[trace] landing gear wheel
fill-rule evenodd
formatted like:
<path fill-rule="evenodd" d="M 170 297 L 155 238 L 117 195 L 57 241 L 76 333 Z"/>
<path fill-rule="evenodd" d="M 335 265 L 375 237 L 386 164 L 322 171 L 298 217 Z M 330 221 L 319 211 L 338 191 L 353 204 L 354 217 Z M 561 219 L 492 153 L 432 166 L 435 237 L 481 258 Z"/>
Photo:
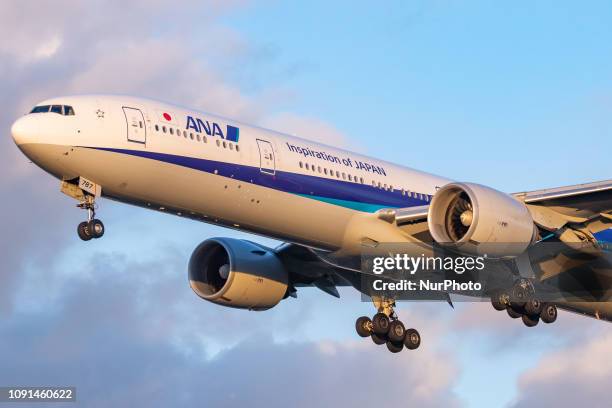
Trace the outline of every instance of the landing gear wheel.
<path fill-rule="evenodd" d="M 516 284 L 512 289 L 511 304 L 515 309 L 518 309 L 524 307 L 526 301 L 528 296 L 527 290 L 520 284 Z"/>
<path fill-rule="evenodd" d="M 390 324 L 389 319 L 387 315 L 383 313 L 377 313 L 372 320 L 372 328 L 373 332 L 377 334 L 382 336 L 388 334 Z"/>
<path fill-rule="evenodd" d="M 528 327 L 533 327 L 537 325 L 539 321 L 539 316 L 532 316 L 525 314 L 522 315 L 522 320 L 524 324 Z"/>
<path fill-rule="evenodd" d="M 372 322 L 370 318 L 366 316 L 362 316 L 357 319 L 356 324 L 356 328 L 357 334 L 361 337 L 365 338 L 370 336 L 372 332 L 371 327 L 372 329 Z"/>
<path fill-rule="evenodd" d="M 511 318 L 516 319 L 522 316 L 523 315 L 519 312 L 518 312 L 511 307 L 509 307 L 506 309 L 508 314 Z"/>
<path fill-rule="evenodd" d="M 542 310 L 542 302 L 536 299 L 531 299 L 526 302 L 524 307 L 526 314 L 533 316 L 539 316 Z"/>
<path fill-rule="evenodd" d="M 93 238 L 101 238 L 104 234 L 105 230 L 104 225 L 99 219 L 94 219 L 88 222 L 88 230 Z"/>
<path fill-rule="evenodd" d="M 378 345 L 381 345 L 386 343 L 387 341 L 386 337 L 383 335 L 379 335 L 375 333 L 371 333 L 370 337 L 371 337 L 373 342 Z"/>
<path fill-rule="evenodd" d="M 411 329 L 406 330 L 405 336 L 404 339 L 404 344 L 407 349 L 413 350 L 419 347 L 419 346 L 421 342 L 421 338 L 419 332 L 416 330 L 411 328 Z"/>
<path fill-rule="evenodd" d="M 77 229 L 78 234 L 81 239 L 85 241 L 100 238 L 104 235 L 105 230 L 104 225 L 100 220 L 95 218 L 96 212 L 96 208 L 95 197 L 85 192 L 85 196 L 77 206 L 79 208 L 87 211 L 87 221 L 80 223 Z"/>
<path fill-rule="evenodd" d="M 395 320 L 390 323 L 389 328 L 387 335 L 388 339 L 392 342 L 398 343 L 402 344 L 406 333 L 406 330 L 402 322 L 398 320 Z"/>
<path fill-rule="evenodd" d="M 498 311 L 501 311 L 507 308 L 507 300 L 508 296 L 504 292 L 500 290 L 493 293 L 491 297 L 491 302 L 494 309 Z"/>
<path fill-rule="evenodd" d="M 551 304 L 544 304 L 544 305 L 540 314 L 540 317 L 543 322 L 549 324 L 549 323 L 553 323 L 557 318 L 557 309 L 555 305 Z"/>
<path fill-rule="evenodd" d="M 88 222 L 82 222 L 78 225 L 77 230 L 77 232 L 80 239 L 84 241 L 88 241 L 94 238 L 90 235 L 88 226 Z"/>
<path fill-rule="evenodd" d="M 401 352 L 403 349 L 403 343 L 401 342 L 395 342 L 390 340 L 386 342 L 387 347 L 390 352 L 395 353 Z"/>

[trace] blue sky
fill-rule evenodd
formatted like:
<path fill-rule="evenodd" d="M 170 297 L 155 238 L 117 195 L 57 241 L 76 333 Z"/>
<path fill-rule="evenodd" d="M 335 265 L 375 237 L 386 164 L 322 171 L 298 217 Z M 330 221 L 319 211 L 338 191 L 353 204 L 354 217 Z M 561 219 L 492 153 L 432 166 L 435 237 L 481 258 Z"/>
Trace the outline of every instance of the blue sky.
<path fill-rule="evenodd" d="M 243 86 L 256 88 L 263 83 L 280 81 L 297 92 L 300 97 L 287 109 L 328 121 L 362 146 L 365 152 L 390 160 L 462 180 L 479 181 L 510 191 L 602 179 L 609 177 L 605 145 L 611 134 L 612 44 L 610 38 L 610 5 L 605 2 L 591 2 L 582 6 L 561 2 L 538 2 L 527 5 L 519 3 L 438 1 L 388 2 L 372 7 L 366 2 L 270 2 L 260 7 L 252 7 L 238 17 L 228 16 L 226 23 L 269 50 L 276 58 L 261 68 L 256 79 L 243 77 Z M 588 145 L 602 147 L 588 150 L 588 157 L 577 165 L 568 158 L 571 152 Z"/>
<path fill-rule="evenodd" d="M 191 1 L 178 6 L 169 0 L 117 2 L 59 0 L 52 5 L 10 0 L 0 18 L 0 41 L 1 104 L 0 127 L 7 132 L 13 120 L 41 99 L 62 94 L 104 92 L 150 96 L 353 149 L 377 157 L 459 180 L 480 182 L 511 192 L 611 178 L 609 157 L 612 137 L 612 5 L 606 2 L 513 4 L 441 1 L 367 3 L 363 2 Z M 0 384 L 68 382 L 77 385 L 88 406 L 134 405 L 147 395 L 149 406 L 172 404 L 190 406 L 202 394 L 216 397 L 209 403 L 238 406 L 256 400 L 271 406 L 282 405 L 270 395 L 295 400 L 298 406 L 350 404 L 370 407 L 384 386 L 386 404 L 481 406 L 528 406 L 606 401 L 612 370 L 600 360 L 612 351 L 610 325 L 562 313 L 557 324 L 528 329 L 485 304 L 460 303 L 454 311 L 445 304 L 401 303 L 401 319 L 420 330 L 425 342 L 420 350 L 395 356 L 355 336 L 354 318 L 375 311 L 353 291 L 343 288 L 341 302 L 311 288 L 264 314 L 229 310 L 199 300 L 188 288 L 186 266 L 190 253 L 200 241 L 212 236 L 243 237 L 274 245 L 270 240 L 105 201 L 99 210 L 108 230 L 103 240 L 82 244 L 74 231 L 84 215 L 58 191 L 57 182 L 26 161 L 7 136 L 0 141 L 0 158 L 4 172 L 0 187 L 6 206 L 0 217 L 0 279 L 0 359 L 8 369 L 0 370 Z M 177 386 L 181 400 L 175 402 L 163 392 L 165 386 Z M 302 380 L 279 388 L 278 376 Z M 109 395 L 100 391 L 100 384 L 115 391 Z"/>

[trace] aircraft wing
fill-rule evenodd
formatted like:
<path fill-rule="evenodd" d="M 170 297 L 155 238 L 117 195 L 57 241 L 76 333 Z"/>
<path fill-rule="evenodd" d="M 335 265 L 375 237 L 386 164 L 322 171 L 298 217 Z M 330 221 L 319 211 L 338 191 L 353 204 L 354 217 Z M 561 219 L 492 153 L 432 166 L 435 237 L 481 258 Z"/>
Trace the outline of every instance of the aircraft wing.
<path fill-rule="evenodd" d="M 524 192 L 515 193 L 511 195 L 528 205 L 536 223 L 548 226 L 550 230 L 558 229 L 568 222 L 585 222 L 601 217 L 612 220 L 612 180 L 605 180 L 596 182 Z M 427 221 L 429 205 L 416 207 L 395 209 L 383 209 L 378 212 L 379 218 L 401 225 Z M 542 212 L 546 212 L 549 217 L 552 212 L 558 214 L 556 222 L 545 222 Z M 543 207 L 547 209 L 542 211 Z"/>
<path fill-rule="evenodd" d="M 612 180 L 606 180 L 595 182 L 526 192 L 516 193 L 512 195 L 529 205 L 536 205 L 548 207 L 567 215 L 582 218 L 589 218 L 597 214 L 612 212 Z"/>
<path fill-rule="evenodd" d="M 612 179 L 596 182 L 512 194 L 518 199 L 524 202 L 530 211 L 537 225 L 546 230 L 553 232 L 559 230 L 568 224 L 581 225 L 587 228 L 592 235 L 608 229 L 612 219 Z"/>

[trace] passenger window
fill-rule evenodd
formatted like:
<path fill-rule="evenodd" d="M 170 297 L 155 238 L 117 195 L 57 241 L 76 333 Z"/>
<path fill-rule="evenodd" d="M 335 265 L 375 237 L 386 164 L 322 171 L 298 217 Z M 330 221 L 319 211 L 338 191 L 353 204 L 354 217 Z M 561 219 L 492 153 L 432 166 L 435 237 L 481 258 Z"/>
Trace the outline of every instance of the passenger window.
<path fill-rule="evenodd" d="M 142 128 L 143 128 L 143 122 L 141 121 L 139 121 L 139 127 Z"/>
<path fill-rule="evenodd" d="M 235 146 L 237 153 L 239 150 L 239 145 L 237 145 Z"/>
<path fill-rule="evenodd" d="M 318 172 L 321 173 L 322 173 L 322 170 L 320 166 L 318 166 Z"/>
<path fill-rule="evenodd" d="M 363 177 L 360 177 L 360 183 L 363 184 L 364 184 L 364 180 Z"/>
<path fill-rule="evenodd" d="M 300 166 L 298 167 L 303 168 L 303 164 L 300 160 L 299 165 Z"/>
<path fill-rule="evenodd" d="M 159 126 L 157 125 L 155 125 L 155 130 L 158 131 L 159 131 Z"/>
<path fill-rule="evenodd" d="M 173 128 L 169 128 L 169 131 L 172 136 L 174 133 L 174 129 Z"/>
<path fill-rule="evenodd" d="M 72 106 L 64 106 L 64 114 L 68 116 L 74 116 L 75 114 L 74 110 Z"/>
<path fill-rule="evenodd" d="M 233 144 L 231 143 L 229 143 L 229 146 L 230 150 L 233 150 Z"/>
<path fill-rule="evenodd" d="M 223 147 L 226 148 L 227 148 L 227 144 L 226 141 L 223 141 Z"/>
<path fill-rule="evenodd" d="M 324 168 L 324 174 L 327 175 L 328 171 L 327 173 L 327 168 Z"/>
<path fill-rule="evenodd" d="M 162 127 L 163 133 L 166 133 L 167 130 L 165 126 Z"/>
<path fill-rule="evenodd" d="M 216 141 L 216 144 L 219 148 L 220 146 L 220 141 L 218 138 Z"/>
<path fill-rule="evenodd" d="M 336 177 L 339 178 L 340 178 L 340 172 L 336 170 Z"/>
<path fill-rule="evenodd" d="M 190 135 L 190 139 L 193 140 L 194 140 L 194 136 L 192 132 Z M 187 133 L 185 131 L 184 134 L 185 132 L 185 137 L 187 137 Z"/>
<path fill-rule="evenodd" d="M 197 141 L 200 142 L 201 141 L 201 137 L 198 133 L 197 137 Z M 191 134 L 192 139 L 193 138 L 193 134 Z"/>
<path fill-rule="evenodd" d="M 203 142 L 206 143 L 207 143 L 207 137 L 206 136 L 202 136 Z"/>
<path fill-rule="evenodd" d="M 50 112 L 55 113 L 62 115 L 63 114 L 62 107 L 61 105 L 52 105 L 50 111 Z"/>
<path fill-rule="evenodd" d="M 351 181 L 352 181 L 352 175 L 349 174 L 348 176 L 348 180 Z"/>
<path fill-rule="evenodd" d="M 309 170 L 309 164 L 307 163 L 305 163 L 305 169 L 308 170 Z"/>

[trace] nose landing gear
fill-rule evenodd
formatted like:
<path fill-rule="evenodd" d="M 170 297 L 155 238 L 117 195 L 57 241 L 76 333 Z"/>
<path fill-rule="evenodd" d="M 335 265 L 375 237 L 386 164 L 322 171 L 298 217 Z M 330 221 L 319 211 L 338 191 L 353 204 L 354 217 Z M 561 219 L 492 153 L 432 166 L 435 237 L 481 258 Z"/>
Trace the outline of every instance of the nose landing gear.
<path fill-rule="evenodd" d="M 73 198 L 80 202 L 77 207 L 87 211 L 87 221 L 81 222 L 77 228 L 77 233 L 80 239 L 84 241 L 101 238 L 104 234 L 105 230 L 104 224 L 98 219 L 96 219 L 95 214 L 96 205 L 95 200 L 101 196 L 102 186 L 82 177 L 69 180 L 62 180 L 60 187 L 60 191 L 68 196 Z"/>
<path fill-rule="evenodd" d="M 86 196 L 84 201 L 77 205 L 77 207 L 87 210 L 88 214 L 88 220 L 80 223 L 77 228 L 77 233 L 80 239 L 84 241 L 101 238 L 104 234 L 105 230 L 104 224 L 100 220 L 95 218 L 95 198 L 91 196 Z"/>
<path fill-rule="evenodd" d="M 421 340 L 419 332 L 415 329 L 405 329 L 404 325 L 397 317 L 393 309 L 395 302 L 393 299 L 373 299 L 373 300 L 379 311 L 372 319 L 366 316 L 359 317 L 356 322 L 356 328 L 357 334 L 361 337 L 370 337 L 375 344 L 379 345 L 386 344 L 389 351 L 396 353 L 401 352 L 405 346 L 408 350 L 413 350 L 419 347 Z"/>

